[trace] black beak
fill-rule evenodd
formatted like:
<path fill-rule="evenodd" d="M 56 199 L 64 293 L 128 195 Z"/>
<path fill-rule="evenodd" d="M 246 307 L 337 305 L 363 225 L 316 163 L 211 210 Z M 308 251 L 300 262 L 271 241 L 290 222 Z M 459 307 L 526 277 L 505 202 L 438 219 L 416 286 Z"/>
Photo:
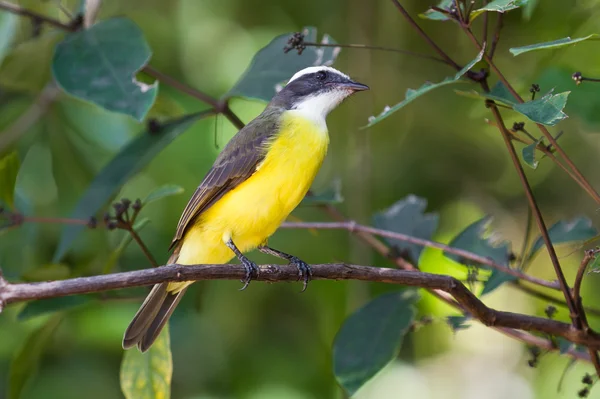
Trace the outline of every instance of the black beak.
<path fill-rule="evenodd" d="M 339 86 L 343 88 L 349 89 L 355 91 L 362 91 L 369 90 L 368 86 L 361 83 L 355 82 L 350 80 L 345 82 L 339 83 Z"/>

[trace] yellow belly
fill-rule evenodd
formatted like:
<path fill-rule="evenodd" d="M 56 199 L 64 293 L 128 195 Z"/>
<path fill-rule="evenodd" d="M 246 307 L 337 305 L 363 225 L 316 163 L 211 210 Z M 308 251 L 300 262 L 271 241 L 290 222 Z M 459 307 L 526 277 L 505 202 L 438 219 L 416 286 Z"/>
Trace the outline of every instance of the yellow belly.
<path fill-rule="evenodd" d="M 264 160 L 251 177 L 229 192 L 203 213 L 185 234 L 178 260 L 178 264 L 197 264 L 228 263 L 235 255 L 223 242 L 230 237 L 242 253 L 251 250 L 265 242 L 276 230 L 303 198 L 310 187 L 326 153 L 329 140 L 327 131 L 317 127 L 314 123 L 288 112 L 283 115 L 281 131 L 279 135 L 271 144 Z"/>

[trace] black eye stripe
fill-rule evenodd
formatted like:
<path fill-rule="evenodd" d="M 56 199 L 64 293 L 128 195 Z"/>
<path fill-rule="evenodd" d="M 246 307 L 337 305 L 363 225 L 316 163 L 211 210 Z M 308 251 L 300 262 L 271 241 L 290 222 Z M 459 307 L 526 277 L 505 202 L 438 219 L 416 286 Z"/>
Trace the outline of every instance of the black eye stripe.
<path fill-rule="evenodd" d="M 316 71 L 316 76 L 317 80 L 324 81 L 327 77 L 327 72 L 322 70 L 317 72 Z"/>

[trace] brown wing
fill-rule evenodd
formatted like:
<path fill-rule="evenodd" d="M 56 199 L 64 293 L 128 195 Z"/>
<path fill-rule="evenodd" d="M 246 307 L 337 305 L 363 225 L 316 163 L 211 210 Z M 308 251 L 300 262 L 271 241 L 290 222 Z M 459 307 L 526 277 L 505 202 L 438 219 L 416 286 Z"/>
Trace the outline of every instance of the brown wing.
<path fill-rule="evenodd" d="M 240 131 L 232 138 L 216 160 L 214 164 L 192 196 L 182 214 L 177 227 L 176 234 L 171 244 L 170 249 L 182 238 L 187 228 L 193 220 L 228 192 L 239 185 L 254 173 L 258 164 L 264 159 L 266 148 L 265 144 L 277 130 L 277 123 L 268 123 L 264 120 L 279 118 L 260 118 L 266 116 L 264 112 Z"/>

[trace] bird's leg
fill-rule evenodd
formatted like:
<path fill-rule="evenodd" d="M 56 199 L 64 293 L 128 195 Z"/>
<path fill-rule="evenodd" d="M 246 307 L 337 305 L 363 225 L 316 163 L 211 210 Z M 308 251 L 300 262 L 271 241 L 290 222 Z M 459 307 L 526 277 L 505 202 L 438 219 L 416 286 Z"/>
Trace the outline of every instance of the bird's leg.
<path fill-rule="evenodd" d="M 312 271 L 309 265 L 305 262 L 295 256 L 291 255 L 269 247 L 265 243 L 257 248 L 260 252 L 274 256 L 283 259 L 287 260 L 290 264 L 295 266 L 298 270 L 299 274 L 298 280 L 303 279 L 303 288 L 301 292 L 305 291 L 310 280 L 312 276 Z"/>
<path fill-rule="evenodd" d="M 258 277 L 260 270 L 257 265 L 246 257 L 241 252 L 234 243 L 230 237 L 225 243 L 235 254 L 240 261 L 243 265 L 246 271 L 245 278 L 240 281 L 245 284 L 243 286 L 240 290 L 246 289 L 252 279 L 253 271 Z"/>

